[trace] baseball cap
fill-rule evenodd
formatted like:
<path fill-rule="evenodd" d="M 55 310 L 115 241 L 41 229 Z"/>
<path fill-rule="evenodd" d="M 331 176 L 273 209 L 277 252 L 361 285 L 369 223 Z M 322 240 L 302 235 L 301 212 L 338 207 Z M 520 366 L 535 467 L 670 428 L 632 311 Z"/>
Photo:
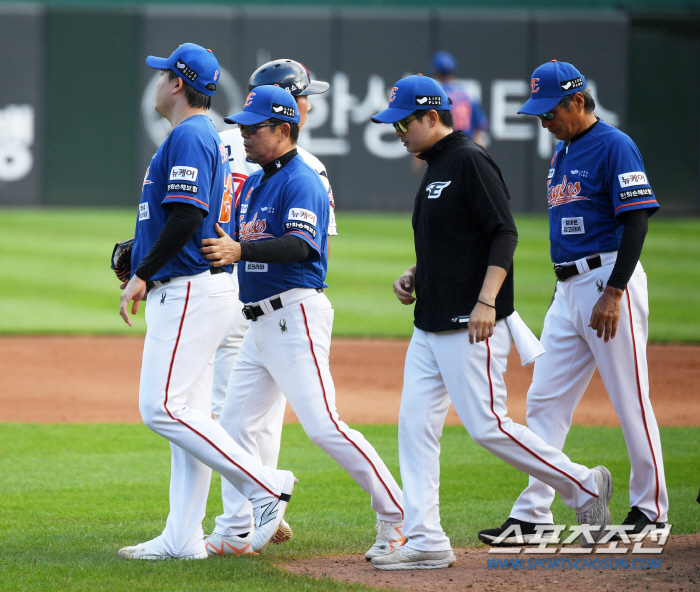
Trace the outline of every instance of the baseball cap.
<path fill-rule="evenodd" d="M 176 73 L 183 81 L 191 86 L 196 90 L 208 96 L 213 96 L 216 90 L 216 86 L 220 73 L 220 66 L 215 56 L 210 50 L 193 43 L 183 43 L 167 58 L 148 56 L 145 61 L 150 68 L 165 70 L 169 69 Z"/>
<path fill-rule="evenodd" d="M 376 123 L 393 123 L 401 120 L 418 110 L 450 110 L 449 100 L 440 83 L 429 77 L 418 74 L 406 77 L 396 82 L 391 91 L 388 108 L 370 118 Z"/>
<path fill-rule="evenodd" d="M 457 62 L 453 55 L 446 51 L 437 51 L 433 56 L 430 65 L 433 71 L 435 71 L 443 75 L 450 74 L 457 69 Z"/>
<path fill-rule="evenodd" d="M 248 94 L 242 111 L 224 118 L 224 122 L 246 125 L 257 124 L 272 118 L 292 123 L 298 123 L 300 118 L 295 100 L 291 93 L 278 86 L 270 85 L 263 85 L 256 88 Z"/>
<path fill-rule="evenodd" d="M 574 66 L 568 63 L 553 60 L 539 67 L 533 72 L 531 80 L 531 97 L 518 112 L 519 114 L 538 115 L 546 113 L 554 108 L 565 95 L 573 94 L 586 88 L 586 80 Z"/>
<path fill-rule="evenodd" d="M 278 59 L 262 65 L 252 74 L 248 84 L 248 91 L 262 85 L 277 85 L 288 91 L 294 96 L 299 96 L 323 93 L 329 89 L 329 83 L 321 81 L 312 80 L 309 71 L 302 63 L 289 59 Z"/>

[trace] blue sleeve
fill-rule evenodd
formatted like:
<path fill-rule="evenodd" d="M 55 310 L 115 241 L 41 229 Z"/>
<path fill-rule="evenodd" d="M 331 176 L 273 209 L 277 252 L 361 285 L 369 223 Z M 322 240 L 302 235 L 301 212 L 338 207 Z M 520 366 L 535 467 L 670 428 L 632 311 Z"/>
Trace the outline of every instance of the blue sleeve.
<path fill-rule="evenodd" d="M 212 187 L 212 172 L 215 168 L 214 159 L 218 158 L 218 154 L 207 141 L 207 137 L 200 133 L 193 127 L 180 125 L 173 130 L 166 159 L 167 186 L 163 204 L 175 202 L 185 203 L 197 206 L 205 211 L 205 217 L 209 212 Z"/>
<path fill-rule="evenodd" d="M 608 189 L 611 196 L 616 217 L 625 212 L 640 209 L 648 209 L 648 216 L 658 211 L 659 206 L 646 174 L 641 155 L 637 147 L 629 137 L 623 134 L 618 134 L 613 140 L 610 145 L 608 157 Z"/>
<path fill-rule="evenodd" d="M 326 234 L 325 230 L 328 225 L 330 207 L 327 191 L 315 172 L 309 169 L 313 174 L 298 176 L 290 180 L 286 187 L 283 213 L 282 218 L 284 225 L 284 235 L 290 235 L 300 237 L 312 247 L 312 253 L 308 256 L 313 260 L 318 259 L 325 251 L 325 246 L 322 239 Z"/>

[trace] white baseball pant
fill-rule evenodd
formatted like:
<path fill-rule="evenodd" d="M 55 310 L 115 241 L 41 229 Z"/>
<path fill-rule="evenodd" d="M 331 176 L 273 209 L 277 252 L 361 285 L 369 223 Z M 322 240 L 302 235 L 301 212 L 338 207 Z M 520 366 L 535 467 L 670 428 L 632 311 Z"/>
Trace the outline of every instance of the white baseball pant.
<path fill-rule="evenodd" d="M 604 266 L 557 284 L 555 298 L 546 315 L 541 340 L 547 352 L 535 362 L 532 384 L 527 394 L 527 425 L 551 446 L 562 449 L 571 426 L 573 414 L 597 366 L 616 413 L 621 423 L 631 465 L 629 492 L 631 506 L 637 506 L 652 521 L 667 522 L 668 500 L 659 432 L 650 400 L 646 349 L 648 333 L 648 303 L 646 274 L 639 262 L 622 298 L 621 313 L 616 336 L 605 343 L 588 325 L 593 308 L 612 271 L 615 260 L 615 256 L 604 258 Z M 516 501 L 510 516 L 524 521 L 536 523 L 553 523 L 550 508 L 555 492 L 541 481 L 531 478 L 528 486 Z"/>
<path fill-rule="evenodd" d="M 495 324 L 493 336 L 479 343 L 470 344 L 467 329 L 434 333 L 415 328 L 407 353 L 399 421 L 399 456 L 404 496 L 404 535 L 410 548 L 422 551 L 443 551 L 451 548 L 449 539 L 441 527 L 439 511 L 440 439 L 451 400 L 461 421 L 474 441 L 516 468 L 528 474 L 535 475 L 555 488 L 569 506 L 579 512 L 588 510 L 595 502 L 597 491 L 593 475 L 587 467 L 574 463 L 559 450 L 548 445 L 526 427 L 515 423 L 507 415 L 504 376 L 512 340 L 510 331 L 504 319 Z"/>
<path fill-rule="evenodd" d="M 268 299 L 259 303 L 268 313 L 254 321 L 245 337 L 234 368 L 221 418 L 221 424 L 245 450 L 255 457 L 259 457 L 258 434 L 270 409 L 278 399 L 282 384 L 288 400 L 309 438 L 339 463 L 371 497 L 371 505 L 381 520 L 395 522 L 403 519 L 401 489 L 372 446 L 361 434 L 340 421 L 335 407 L 335 391 L 329 368 L 329 357 L 334 310 L 327 297 L 313 289 L 293 289 L 281 294 L 283 308 L 273 312 Z M 223 482 L 224 513 L 216 519 L 215 533 L 227 535 L 249 531 L 251 520 L 249 507 L 244 497 L 228 484 Z"/>
<path fill-rule="evenodd" d="M 249 500 L 254 501 L 280 496 L 285 480 L 284 472 L 262 466 L 257 458 L 245 452 L 211 416 L 211 397 L 213 362 L 216 349 L 232 320 L 237 295 L 226 274 L 211 275 L 208 271 L 201 274 L 176 278 L 150 292 L 146 305 L 147 334 L 145 339 L 139 396 L 140 411 L 145 425 L 171 442 L 172 456 L 170 494 L 170 511 L 162 539 L 167 551 L 175 557 L 205 551 L 201 523 L 205 513 L 207 496 L 212 468 L 220 473 Z"/>

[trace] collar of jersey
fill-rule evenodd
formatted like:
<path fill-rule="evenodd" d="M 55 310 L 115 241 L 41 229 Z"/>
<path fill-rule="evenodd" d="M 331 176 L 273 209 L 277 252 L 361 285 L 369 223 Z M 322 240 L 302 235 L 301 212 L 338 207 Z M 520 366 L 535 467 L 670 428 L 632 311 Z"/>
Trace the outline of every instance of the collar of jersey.
<path fill-rule="evenodd" d="M 268 163 L 262 167 L 263 172 L 263 176 L 260 183 L 264 182 L 284 167 L 293 158 L 297 155 L 297 149 L 295 148 L 280 157 Z"/>
<path fill-rule="evenodd" d="M 455 140 L 461 137 L 466 137 L 461 130 L 454 131 L 437 142 L 435 144 L 425 151 L 416 155 L 418 158 L 429 161 L 436 157 L 437 155 Z"/>
<path fill-rule="evenodd" d="M 568 145 L 580 139 L 586 135 L 595 128 L 600 121 L 600 118 L 596 118 L 596 122 L 590 126 L 585 130 L 573 137 L 568 141 L 565 143 Z"/>

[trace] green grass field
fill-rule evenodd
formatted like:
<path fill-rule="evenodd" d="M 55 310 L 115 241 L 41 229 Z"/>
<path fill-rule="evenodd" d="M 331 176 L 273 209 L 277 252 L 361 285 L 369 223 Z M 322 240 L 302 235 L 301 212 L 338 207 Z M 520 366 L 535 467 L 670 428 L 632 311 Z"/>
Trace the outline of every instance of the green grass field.
<path fill-rule="evenodd" d="M 4 313 L 0 319 L 0 334 L 48 333 L 135 334 L 145 331 L 142 310 L 137 317 L 134 329 L 129 329 L 118 315 L 119 296 L 118 281 L 107 265 L 114 242 L 133 236 L 135 210 L 0 209 L 0 304 Z M 409 337 L 412 329 L 412 307 L 401 306 L 393 295 L 391 284 L 414 260 L 410 214 L 361 214 L 340 211 L 338 215 L 340 235 L 332 239 L 327 292 L 336 310 L 334 334 L 340 336 Z M 700 221 L 696 219 L 667 219 L 652 217 L 642 258 L 649 280 L 650 306 L 650 340 L 660 342 L 700 342 Z M 539 334 L 555 283 L 549 260 L 547 220 L 541 216 L 516 216 L 520 237 L 515 257 L 516 308 L 535 333 Z"/>
<path fill-rule="evenodd" d="M 300 479 L 287 515 L 296 535 L 288 544 L 271 547 L 258 557 L 237 559 L 225 558 L 186 562 L 142 562 L 121 560 L 117 555 L 119 547 L 153 538 L 162 530 L 168 509 L 169 448 L 167 442 L 140 425 L 36 425 L 0 424 L 0 531 L 3 537 L 0 558 L 0 590 L 216 591 L 303 590 L 313 591 L 362 590 L 366 588 L 287 574 L 277 564 L 299 558 L 364 552 L 373 540 L 375 519 L 367 496 L 336 463 L 312 444 L 297 424 L 285 427 L 280 465 L 293 470 Z M 446 427 L 442 441 L 441 511 L 444 527 L 455 547 L 478 545 L 476 531 L 500 524 L 507 516 L 512 503 L 526 483 L 526 477 L 474 444 L 461 427 Z M 700 479 L 700 428 L 661 428 L 674 535 L 699 531 L 700 515 L 695 499 Z M 628 510 L 627 483 L 630 465 L 619 429 L 574 427 L 566 451 L 579 462 L 590 465 L 604 463 L 616 478 L 612 503 L 613 521 L 621 522 Z M 398 479 L 397 426 L 359 426 Z M 204 529 L 211 532 L 214 517 L 221 508 L 218 477 L 214 479 Z M 555 523 L 572 524 L 575 516 L 557 498 L 554 507 Z"/>

